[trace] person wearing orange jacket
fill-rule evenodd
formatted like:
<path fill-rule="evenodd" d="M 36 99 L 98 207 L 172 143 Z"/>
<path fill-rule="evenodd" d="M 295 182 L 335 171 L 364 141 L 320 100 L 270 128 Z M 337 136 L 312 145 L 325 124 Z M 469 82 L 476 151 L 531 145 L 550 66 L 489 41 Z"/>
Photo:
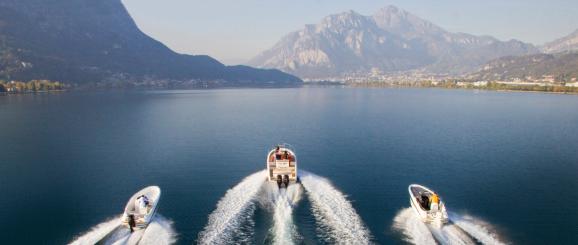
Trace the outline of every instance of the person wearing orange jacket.
<path fill-rule="evenodd" d="M 430 210 L 438 210 L 439 206 L 439 201 L 440 203 L 439 196 L 435 193 L 433 193 L 430 199 Z"/>

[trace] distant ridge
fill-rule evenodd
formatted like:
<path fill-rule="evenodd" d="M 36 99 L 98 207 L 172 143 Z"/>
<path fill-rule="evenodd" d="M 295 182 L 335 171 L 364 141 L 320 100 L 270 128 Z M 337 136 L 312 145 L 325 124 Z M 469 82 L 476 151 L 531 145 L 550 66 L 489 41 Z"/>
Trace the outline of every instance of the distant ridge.
<path fill-rule="evenodd" d="M 539 80 L 544 79 L 556 82 L 577 82 L 578 74 L 578 52 L 563 52 L 554 54 L 536 54 L 532 55 L 503 57 L 492 61 L 488 63 L 479 71 L 470 75 L 477 80 L 510 80 L 514 79 L 531 80 Z"/>
<path fill-rule="evenodd" d="M 139 30 L 120 0 L 1 0 L 0 5 L 0 79 L 30 80 L 35 79 L 46 79 L 77 83 L 110 83 L 132 81 L 136 82 L 145 81 L 165 80 L 170 82 L 160 85 L 169 87 L 172 82 L 178 86 L 182 82 L 194 86 L 200 83 L 210 86 L 246 86 L 279 85 L 284 86 L 302 83 L 299 78 L 276 70 L 264 70 L 243 66 L 226 66 L 208 56 L 183 55 L 174 52 L 161 43 L 151 38 Z"/>
<path fill-rule="evenodd" d="M 326 17 L 316 25 L 306 25 L 304 29 L 288 34 L 272 47 L 250 60 L 248 64 L 259 67 L 274 68 L 309 79 L 320 79 L 378 72 L 393 72 L 413 70 L 426 72 L 459 74 L 474 71 L 481 65 L 489 61 L 503 56 L 532 54 L 540 51 L 533 45 L 516 40 L 501 41 L 489 36 L 478 36 L 462 33 L 453 33 L 394 6 L 386 6 L 372 16 L 364 16 L 352 11 Z"/>
<path fill-rule="evenodd" d="M 578 29 L 572 33 L 566 36 L 548 43 L 547 43 L 541 47 L 541 50 L 545 53 L 554 53 L 567 52 L 578 51 Z"/>

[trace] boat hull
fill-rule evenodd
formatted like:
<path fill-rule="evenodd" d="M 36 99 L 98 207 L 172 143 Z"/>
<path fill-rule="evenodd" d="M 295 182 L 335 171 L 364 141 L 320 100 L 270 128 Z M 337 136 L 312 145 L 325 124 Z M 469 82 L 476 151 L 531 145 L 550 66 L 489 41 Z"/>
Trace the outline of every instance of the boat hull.
<path fill-rule="evenodd" d="M 129 229 L 131 225 L 130 218 L 131 214 L 135 221 L 132 228 L 134 230 L 145 229 L 150 223 L 154 217 L 156 213 L 161 195 L 161 189 L 157 186 L 150 186 L 141 190 L 133 195 L 128 201 L 123 214 L 121 218 L 121 224 Z M 146 208 L 146 212 L 139 211 L 136 205 L 136 199 L 141 196 L 144 195 L 149 199 L 149 204 Z"/>
<path fill-rule="evenodd" d="M 279 149 L 275 148 L 268 152 L 266 163 L 267 169 L 268 181 L 277 183 L 280 188 L 284 187 L 288 187 L 290 184 L 298 182 L 299 178 L 297 172 L 297 158 L 295 152 L 290 148 L 288 144 L 278 145 Z"/>
<path fill-rule="evenodd" d="M 434 192 L 426 187 L 415 184 L 411 184 L 408 189 L 410 197 L 410 204 L 415 213 L 419 217 L 422 222 L 436 226 L 442 226 L 448 222 L 448 217 L 444 202 L 440 200 L 437 210 L 429 210 L 429 205 L 424 205 L 421 201 L 422 196 L 430 197 Z"/>

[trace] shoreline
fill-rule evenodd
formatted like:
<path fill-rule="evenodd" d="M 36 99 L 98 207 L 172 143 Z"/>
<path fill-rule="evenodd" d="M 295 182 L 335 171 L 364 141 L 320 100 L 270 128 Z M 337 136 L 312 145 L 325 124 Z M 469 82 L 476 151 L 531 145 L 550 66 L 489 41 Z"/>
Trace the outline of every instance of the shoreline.
<path fill-rule="evenodd" d="M 454 87 L 432 86 L 411 86 L 397 85 L 367 84 L 368 83 L 362 84 L 356 84 L 347 83 L 343 84 L 339 84 L 344 86 L 356 88 L 405 88 L 428 89 L 442 89 L 453 90 L 451 89 L 458 90 L 476 90 L 483 91 L 506 92 L 518 92 L 539 93 L 550 94 L 573 95 L 578 95 L 578 91 L 574 92 L 575 91 L 561 92 L 553 91 L 531 90 L 526 88 L 514 89 L 502 89 L 482 87 Z"/>
<path fill-rule="evenodd" d="M 48 90 L 46 91 L 34 91 L 16 92 L 0 92 L 0 95 L 4 96 L 13 95 L 30 94 L 34 94 L 51 93 L 59 93 L 68 92 L 71 90 Z"/>
<path fill-rule="evenodd" d="M 204 88 L 192 88 L 188 89 L 182 88 L 175 88 L 169 89 L 165 88 L 161 89 L 146 89 L 140 88 L 126 89 L 82 89 L 37 91 L 15 92 L 0 92 L 0 96 L 20 95 L 37 94 L 61 93 L 68 92 L 106 91 L 164 91 L 171 90 L 175 91 L 184 90 L 216 90 L 239 89 L 280 89 L 306 87 L 334 87 L 365 88 L 401 88 L 424 89 L 434 89 L 457 90 L 475 90 L 482 91 L 505 92 L 530 93 L 559 94 L 557 95 L 578 95 L 578 92 L 565 92 L 543 91 L 534 90 L 498 89 L 477 88 L 461 87 L 437 87 L 433 86 L 429 87 L 425 86 L 414 86 L 392 85 L 382 86 L 384 85 L 376 84 L 377 86 L 365 84 L 352 84 L 344 83 L 326 84 L 305 83 L 300 86 L 272 87 L 267 86 L 263 87 L 226 87 Z"/>
<path fill-rule="evenodd" d="M 551 94 L 570 95 L 578 95 L 578 92 L 559 92 L 547 91 L 543 91 L 519 90 L 489 90 L 483 89 L 486 91 L 506 92 L 513 92 L 532 93 L 540 93 Z"/>

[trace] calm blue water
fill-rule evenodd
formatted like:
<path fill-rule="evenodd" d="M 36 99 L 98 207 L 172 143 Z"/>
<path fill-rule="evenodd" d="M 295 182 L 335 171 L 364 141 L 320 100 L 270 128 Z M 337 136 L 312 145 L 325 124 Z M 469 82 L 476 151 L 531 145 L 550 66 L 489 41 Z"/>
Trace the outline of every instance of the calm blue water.
<path fill-rule="evenodd" d="M 156 184 L 164 190 L 159 213 L 173 221 L 179 244 L 194 243 L 220 198 L 246 176 L 263 169 L 267 149 L 278 142 L 288 142 L 296 146 L 301 168 L 330 179 L 335 187 L 346 194 L 376 242 L 381 244 L 402 243 L 401 235 L 390 227 L 397 212 L 408 206 L 407 186 L 414 182 L 426 185 L 440 192 L 451 212 L 473 215 L 491 224 L 504 240 L 518 244 L 570 244 L 578 242 L 578 96 L 526 93 L 481 92 L 460 90 L 328 88 L 305 87 L 294 89 L 261 89 L 182 91 L 76 93 L 36 95 L 0 96 L 0 244 L 60 244 L 69 242 L 92 227 L 122 212 L 125 203 L 132 194 L 144 186 Z M 310 212 L 310 202 L 305 196 L 294 210 L 294 218 L 304 243 L 318 243 L 316 224 Z M 272 221 L 258 208 L 254 214 L 255 228 L 254 243 L 263 243 Z"/>

